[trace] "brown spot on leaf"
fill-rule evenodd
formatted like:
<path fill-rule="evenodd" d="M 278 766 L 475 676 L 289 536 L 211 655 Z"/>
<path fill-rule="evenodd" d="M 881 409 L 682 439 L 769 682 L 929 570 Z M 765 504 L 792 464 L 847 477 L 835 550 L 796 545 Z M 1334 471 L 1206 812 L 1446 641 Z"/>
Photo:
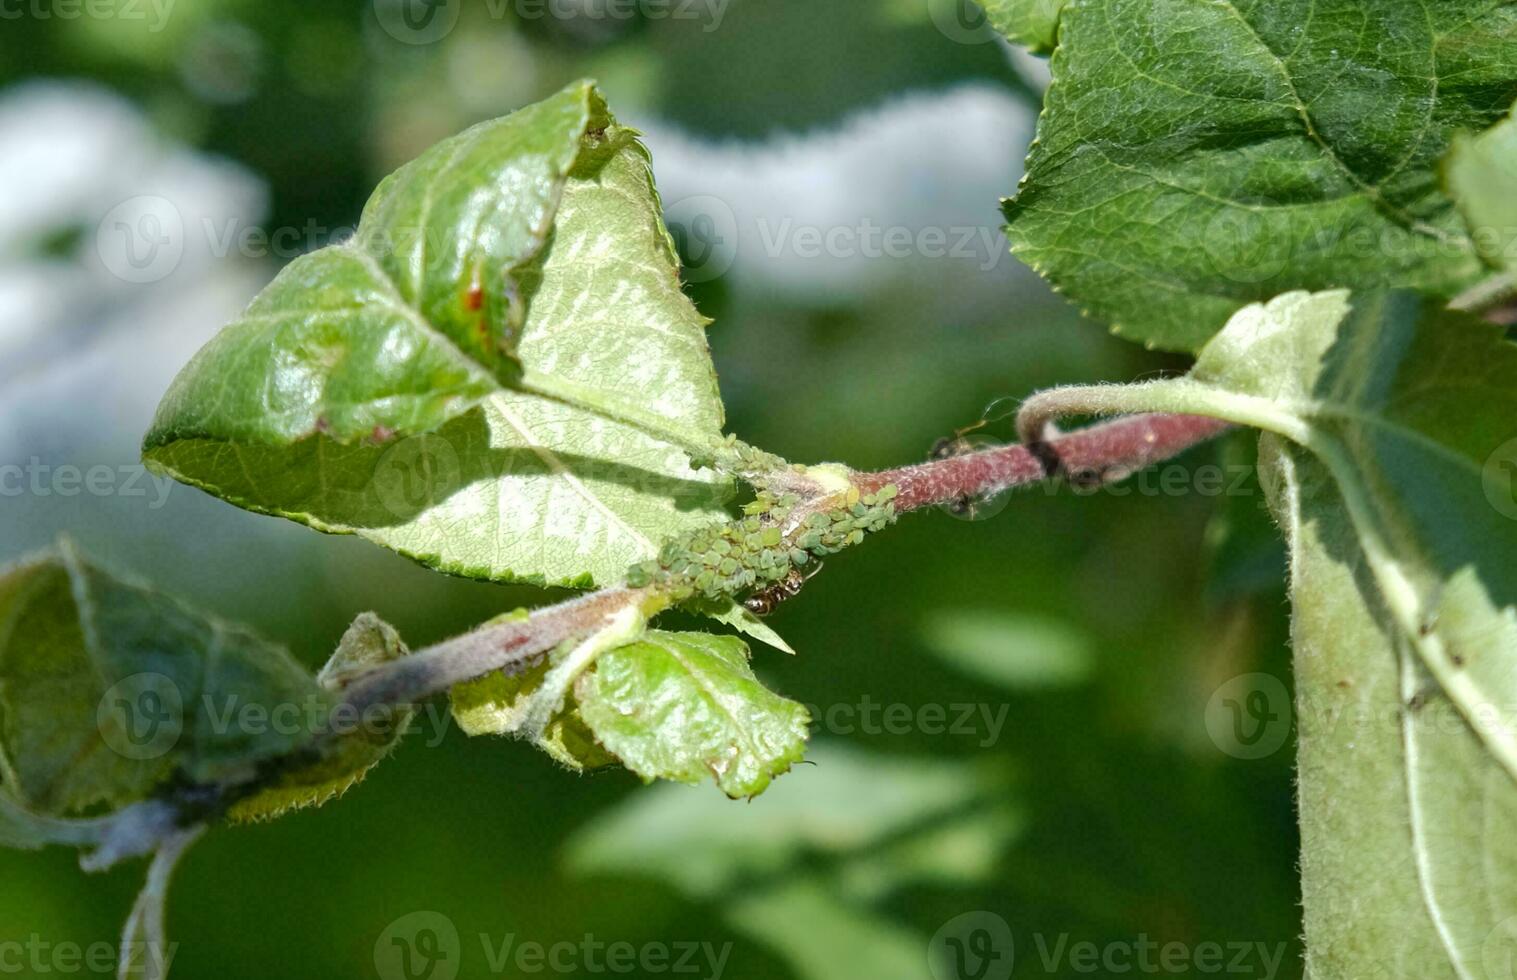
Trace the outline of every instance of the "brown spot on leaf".
<path fill-rule="evenodd" d="M 484 298 L 480 266 L 476 265 L 473 270 L 471 280 L 464 297 L 464 306 L 471 312 L 481 310 Z"/>

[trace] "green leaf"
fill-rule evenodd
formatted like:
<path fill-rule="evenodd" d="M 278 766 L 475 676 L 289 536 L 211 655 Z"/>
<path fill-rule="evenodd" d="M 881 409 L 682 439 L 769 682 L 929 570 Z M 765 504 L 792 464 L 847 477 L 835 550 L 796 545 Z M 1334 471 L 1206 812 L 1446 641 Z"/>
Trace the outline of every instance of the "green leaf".
<path fill-rule="evenodd" d="M 1035 53 L 1046 54 L 1053 51 L 1057 43 L 1057 32 L 1059 17 L 1068 0 L 979 0 L 994 27 L 1013 42 L 1027 47 Z"/>
<path fill-rule="evenodd" d="M 939 609 L 928 615 L 920 628 L 923 643 L 931 653 L 972 677 L 1010 690 L 1027 691 L 1077 686 L 1089 680 L 1095 668 L 1092 638 L 1059 619 L 997 611 Z"/>
<path fill-rule="evenodd" d="M 1474 242 L 1438 182 L 1434 169 L 1456 129 L 1483 129 L 1495 122 L 1517 91 L 1517 5 L 1473 0 L 1411 5 L 1400 0 L 1293 0 L 1251 4 L 1181 0 L 1090 0 L 1063 11 L 1045 108 L 1019 193 L 1004 206 L 1013 251 L 1088 311 L 1127 337 L 1167 349 L 1196 350 L 1241 306 L 1291 289 L 1399 285 L 1451 295 L 1483 275 Z"/>
<path fill-rule="evenodd" d="M 698 598 L 687 604 L 692 610 L 738 630 L 748 636 L 787 654 L 795 655 L 795 650 L 769 625 L 734 599 L 708 600 Z"/>
<path fill-rule="evenodd" d="M 116 579 L 87 563 L 64 541 L 58 551 L 21 563 L 0 576 L 0 769 L 20 804 L 43 815 L 76 812 L 100 804 L 119 806 L 149 797 L 174 776 L 205 785 L 249 778 L 258 765 L 287 756 L 307 742 L 309 733 L 286 726 L 237 724 L 251 710 L 263 717 L 278 706 L 309 706 L 321 693 L 313 679 L 283 650 L 236 626 L 211 618 L 138 584 Z"/>
<path fill-rule="evenodd" d="M 762 887 L 738 898 L 725 910 L 728 923 L 774 950 L 791 966 L 795 976 L 804 980 L 835 980 L 839 977 L 866 977 L 872 980 L 923 980 L 927 945 L 926 939 L 880 915 L 848 904 L 824 881 L 808 876 L 797 876 L 768 887 Z"/>
<path fill-rule="evenodd" d="M 589 83 L 578 83 L 551 99 L 447 140 L 380 184 L 353 241 L 298 260 L 187 366 L 164 399 L 143 449 L 148 465 L 250 509 L 290 518 L 328 532 L 355 533 L 442 570 L 474 577 L 576 586 L 609 583 L 671 536 L 720 518 L 732 484 L 720 473 L 692 468 L 691 447 L 719 447 L 724 416 L 700 316 L 680 289 L 677 255 L 662 222 L 647 153 L 633 131 L 616 124 Z"/>
<path fill-rule="evenodd" d="M 466 735 L 523 734 L 532 704 L 551 668 L 550 660 L 545 659 L 527 670 L 512 676 L 497 672 L 452 688 L 450 692 L 453 715 Z M 535 740 L 536 745 L 561 764 L 575 771 L 591 770 L 617 765 L 619 760 L 602 747 L 584 721 L 571 687 L 564 705 Z"/>
<path fill-rule="evenodd" d="M 1500 327 L 1438 307 L 1411 293 L 1359 294 L 1292 293 L 1241 311 L 1204 350 L 1189 378 L 1118 388 L 1064 390 L 1034 400 L 1036 412 L 1167 411 L 1221 417 L 1281 436 L 1263 442 L 1272 504 L 1291 541 L 1302 760 L 1303 881 L 1312 976 L 1476 977 L 1485 955 L 1509 955 L 1517 913 L 1517 849 L 1509 830 L 1517 811 L 1517 457 L 1517 350 Z"/>
<path fill-rule="evenodd" d="M 1370 563 L 1329 470 L 1306 453 L 1268 436 L 1261 453 L 1272 507 L 1289 539 L 1298 715 L 1298 798 L 1303 844 L 1301 863 L 1308 977 L 1466 978 L 1506 976 L 1517 932 L 1517 836 L 1517 787 L 1420 662 L 1364 570 Z M 1485 655 L 1510 653 L 1494 645 Z"/>
<path fill-rule="evenodd" d="M 160 796 L 171 785 L 234 791 L 228 817 L 235 822 L 275 817 L 291 809 L 321 804 L 347 790 L 394 747 L 414 714 L 410 705 L 360 717 L 331 716 L 336 693 L 363 668 L 407 654 L 397 634 L 371 613 L 358 617 L 318 682 L 281 647 L 129 580 L 120 579 L 86 561 L 66 539 L 57 548 L 0 572 L 0 814 L 0 843 L 22 847 L 54 842 L 140 853 L 138 841 L 156 841 L 160 822 L 154 809 L 127 821 L 125 807 Z M 124 820 L 68 821 L 56 817 L 108 805 Z"/>
<path fill-rule="evenodd" d="M 1507 769 L 1517 776 L 1517 567 L 1517 501 L 1513 483 L 1517 459 L 1517 347 L 1505 339 L 1503 328 L 1434 305 L 1408 292 L 1361 294 L 1334 292 L 1287 294 L 1240 311 L 1201 353 L 1189 377 L 1129 386 L 1058 390 L 1032 400 L 1035 408 L 1067 412 L 1164 411 L 1217 417 L 1282 435 L 1310 450 L 1328 467 L 1346 504 L 1377 587 L 1398 630 L 1468 718 L 1490 716 L 1490 723 L 1477 723 L 1482 739 Z"/>
<path fill-rule="evenodd" d="M 1484 132 L 1474 135 L 1467 133 L 1456 134 L 1444 165 L 1444 181 L 1449 195 L 1454 199 L 1482 256 L 1493 266 L 1505 269 L 1517 268 L 1517 108 L 1514 113 Z"/>
<path fill-rule="evenodd" d="M 393 751 L 407 731 L 416 714 L 415 706 L 407 705 L 372 712 L 362 717 L 338 718 L 333 723 L 340 737 L 324 745 L 315 761 L 283 771 L 273 782 L 229 808 L 228 817 L 233 823 L 271 820 L 297 809 L 320 806 L 339 797 L 361 781 L 370 770 Z M 356 618 L 339 642 L 337 650 L 316 679 L 326 692 L 338 692 L 366 670 L 410 654 L 396 630 L 370 611 Z"/>
<path fill-rule="evenodd" d="M 585 827 L 572 842 L 568 854 L 569 867 L 577 873 L 650 875 L 667 881 L 698 900 L 718 895 L 742 881 L 781 875 L 785 868 L 812 852 L 870 857 L 892 854 L 886 845 L 953 816 L 977 811 L 987 795 L 985 782 L 973 766 L 877 755 L 834 742 L 821 742 L 810 755 L 810 765 L 801 768 L 759 798 L 737 809 L 714 794 L 696 793 L 679 786 L 661 786 L 638 795 Z"/>
<path fill-rule="evenodd" d="M 1005 805 L 1005 784 L 977 765 L 868 753 L 844 744 L 822 742 L 811 755 L 812 762 L 750 804 L 735 808 L 723 799 L 677 786 L 661 786 L 633 797 L 580 830 L 568 848 L 570 870 L 577 873 L 649 876 L 668 882 L 691 899 L 719 910 L 729 927 L 772 947 L 800 977 L 923 977 L 927 942 L 890 918 L 878 904 L 891 892 L 912 885 L 962 886 L 994 878 L 1003 848 L 1022 830 L 1023 818 Z"/>
<path fill-rule="evenodd" d="M 755 796 L 802 758 L 810 720 L 803 706 L 772 693 L 757 680 L 749 666 L 747 645 L 735 637 L 649 630 L 642 640 L 604 652 L 578 682 L 576 692 L 583 719 L 600 742 L 643 780 L 668 779 L 695 784 L 710 776 L 730 798 Z"/>

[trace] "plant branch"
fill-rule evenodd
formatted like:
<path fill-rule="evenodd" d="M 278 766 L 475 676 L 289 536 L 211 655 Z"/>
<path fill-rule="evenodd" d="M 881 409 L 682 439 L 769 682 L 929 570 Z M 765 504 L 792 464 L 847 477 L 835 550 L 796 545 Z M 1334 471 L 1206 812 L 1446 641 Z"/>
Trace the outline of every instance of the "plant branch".
<path fill-rule="evenodd" d="M 1480 314 L 1511 300 L 1517 293 L 1517 280 L 1510 272 L 1500 272 L 1476 283 L 1452 299 L 1448 305 L 1451 309 Z"/>
<path fill-rule="evenodd" d="M 1044 441 L 1028 445 L 1007 445 L 890 470 L 848 474 L 844 485 L 867 495 L 892 485 L 896 487 L 895 508 L 902 512 L 951 503 L 963 498 L 991 495 L 1063 474 L 1085 481 L 1119 480 L 1139 468 L 1170 457 L 1229 428 L 1227 423 L 1197 416 L 1149 414 L 1124 417 L 1067 433 L 1052 434 Z M 516 674 L 535 664 L 560 644 L 585 639 L 634 611 L 648 618 L 667 608 L 671 601 L 654 587 L 615 586 L 536 610 L 524 618 L 491 621 L 469 632 L 379 667 L 351 682 L 344 695 L 345 706 L 363 711 L 376 706 L 412 703 L 495 671 Z M 799 534 L 805 514 L 834 508 L 839 491 L 833 489 L 804 499 L 787 520 L 787 537 Z"/>

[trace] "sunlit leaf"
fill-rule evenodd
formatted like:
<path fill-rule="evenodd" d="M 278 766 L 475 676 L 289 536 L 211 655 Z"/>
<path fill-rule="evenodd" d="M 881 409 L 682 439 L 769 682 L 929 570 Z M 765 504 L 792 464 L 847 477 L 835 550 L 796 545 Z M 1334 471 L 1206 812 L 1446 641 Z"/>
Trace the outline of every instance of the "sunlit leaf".
<path fill-rule="evenodd" d="M 447 140 L 379 185 L 353 241 L 299 259 L 187 366 L 164 399 L 143 449 L 149 465 L 250 509 L 284 516 L 326 531 L 357 534 L 445 571 L 477 577 L 577 586 L 615 581 L 630 563 L 652 557 L 666 538 L 719 517 L 731 484 L 711 469 L 695 469 L 686 447 L 718 443 L 723 413 L 700 316 L 681 291 L 676 253 L 663 226 L 648 156 L 634 131 L 617 125 L 590 84 L 578 83 L 545 101 Z M 606 413 L 652 419 L 661 436 L 606 418 Z M 547 387 L 579 406 L 532 393 Z"/>
<path fill-rule="evenodd" d="M 647 780 L 664 779 L 695 783 L 710 777 L 730 797 L 755 796 L 802 758 L 810 720 L 803 706 L 770 692 L 752 675 L 747 645 L 735 637 L 650 630 L 642 640 L 603 653 L 575 688 L 581 714 L 595 737 L 630 769 Z"/>
<path fill-rule="evenodd" d="M 1497 977 L 1508 971 L 1517 936 L 1517 786 L 1427 671 L 1362 570 L 1370 563 L 1328 469 L 1307 454 L 1272 437 L 1265 439 L 1271 501 L 1291 544 L 1293 626 L 1298 703 L 1298 796 L 1303 842 L 1301 865 L 1309 977 L 1384 976 L 1434 978 Z M 1511 653 L 1495 644 L 1482 653 L 1493 657 Z"/>
<path fill-rule="evenodd" d="M 1063 411 L 1167 411 L 1218 417 L 1267 430 L 1273 507 L 1291 540 L 1296 652 L 1301 709 L 1303 877 L 1312 976 L 1473 977 L 1485 943 L 1505 943 L 1517 915 L 1517 850 L 1507 829 L 1517 812 L 1517 405 L 1517 350 L 1500 327 L 1443 309 L 1411 293 L 1361 294 L 1291 293 L 1241 310 L 1203 351 L 1189 377 L 1124 387 L 1067 390 L 1039 398 Z"/>
<path fill-rule="evenodd" d="M 992 611 L 941 609 L 931 612 L 920 628 L 923 643 L 931 653 L 971 676 L 1011 690 L 1030 690 L 1077 685 L 1088 679 L 1095 667 L 1091 639 L 1069 624 L 1056 619 Z"/>
<path fill-rule="evenodd" d="M 1125 336 L 1166 349 L 1197 350 L 1241 306 L 1296 288 L 1407 286 L 1452 295 L 1484 274 L 1475 244 L 1437 179 L 1436 166 L 1456 130 L 1481 130 L 1494 123 L 1517 91 L 1517 6 L 1480 0 L 1454 0 L 1426 5 L 1393 0 L 1296 0 L 1251 4 L 1178 0 L 1093 0 L 1064 9 L 1045 107 L 1020 191 L 1005 207 L 1012 250 L 1083 307 Z"/>
<path fill-rule="evenodd" d="M 530 707 L 552 665 L 546 660 L 518 674 L 507 676 L 499 672 L 452 688 L 450 693 L 453 715 L 464 732 L 471 736 L 491 734 L 520 734 L 527 721 Z M 557 761 L 574 771 L 618 765 L 618 758 L 601 746 L 583 720 L 577 700 L 571 689 L 564 706 L 552 719 L 535 743 Z"/>
<path fill-rule="evenodd" d="M 1036 53 L 1045 54 L 1053 50 L 1057 42 L 1058 17 L 1069 0 L 979 0 L 992 25 L 1014 43 L 1024 45 Z"/>

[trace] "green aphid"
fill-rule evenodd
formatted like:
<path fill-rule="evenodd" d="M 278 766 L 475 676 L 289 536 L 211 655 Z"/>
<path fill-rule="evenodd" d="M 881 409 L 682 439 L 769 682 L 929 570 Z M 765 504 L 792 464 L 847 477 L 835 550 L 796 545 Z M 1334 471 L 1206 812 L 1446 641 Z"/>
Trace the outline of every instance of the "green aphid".
<path fill-rule="evenodd" d="M 696 589 L 704 592 L 709 591 L 716 581 L 715 573 L 709 570 L 704 570 L 695 577 L 694 584 Z"/>
<path fill-rule="evenodd" d="M 895 504 L 888 502 L 883 506 L 883 512 L 888 519 L 894 519 L 896 513 Z"/>
<path fill-rule="evenodd" d="M 783 534 L 780 528 L 776 527 L 771 527 L 762 531 L 760 535 L 760 543 L 765 546 L 771 546 L 778 545 L 783 539 Z"/>
<path fill-rule="evenodd" d="M 813 512 L 807 516 L 805 521 L 806 525 L 813 528 L 822 529 L 826 528 L 832 521 L 831 515 L 824 512 Z"/>
<path fill-rule="evenodd" d="M 862 542 L 864 538 L 864 531 L 856 529 L 848 533 L 845 544 L 850 545 L 856 545 Z"/>
<path fill-rule="evenodd" d="M 808 551 L 814 550 L 820 546 L 824 537 L 820 531 L 813 530 L 807 532 L 800 537 L 798 543 L 801 548 Z"/>
<path fill-rule="evenodd" d="M 810 557 L 807 552 L 799 548 L 792 548 L 788 554 L 791 563 L 798 566 L 803 566 L 808 562 Z"/>
<path fill-rule="evenodd" d="M 854 528 L 855 522 L 847 518 L 843 518 L 834 522 L 830 529 L 832 536 L 840 537 L 848 535 Z"/>
<path fill-rule="evenodd" d="M 717 567 L 717 571 L 724 576 L 733 576 L 741 567 L 738 561 L 731 557 L 727 557 L 722 559 Z"/>
<path fill-rule="evenodd" d="M 633 588 L 641 588 L 650 584 L 653 577 L 646 565 L 640 564 L 631 567 L 626 574 L 626 584 Z"/>
<path fill-rule="evenodd" d="M 897 496 L 899 491 L 895 484 L 887 484 L 878 491 L 878 499 L 883 502 L 891 500 Z"/>
<path fill-rule="evenodd" d="M 762 527 L 762 520 L 756 516 L 751 516 L 743 519 L 741 526 L 744 531 L 751 533 L 759 531 Z"/>
<path fill-rule="evenodd" d="M 869 513 L 869 508 L 862 502 L 853 505 L 850 509 L 850 513 L 856 518 L 863 517 Z"/>
<path fill-rule="evenodd" d="M 718 538 L 712 545 L 711 549 L 714 553 L 724 556 L 731 553 L 732 547 L 730 543 L 726 539 Z"/>

